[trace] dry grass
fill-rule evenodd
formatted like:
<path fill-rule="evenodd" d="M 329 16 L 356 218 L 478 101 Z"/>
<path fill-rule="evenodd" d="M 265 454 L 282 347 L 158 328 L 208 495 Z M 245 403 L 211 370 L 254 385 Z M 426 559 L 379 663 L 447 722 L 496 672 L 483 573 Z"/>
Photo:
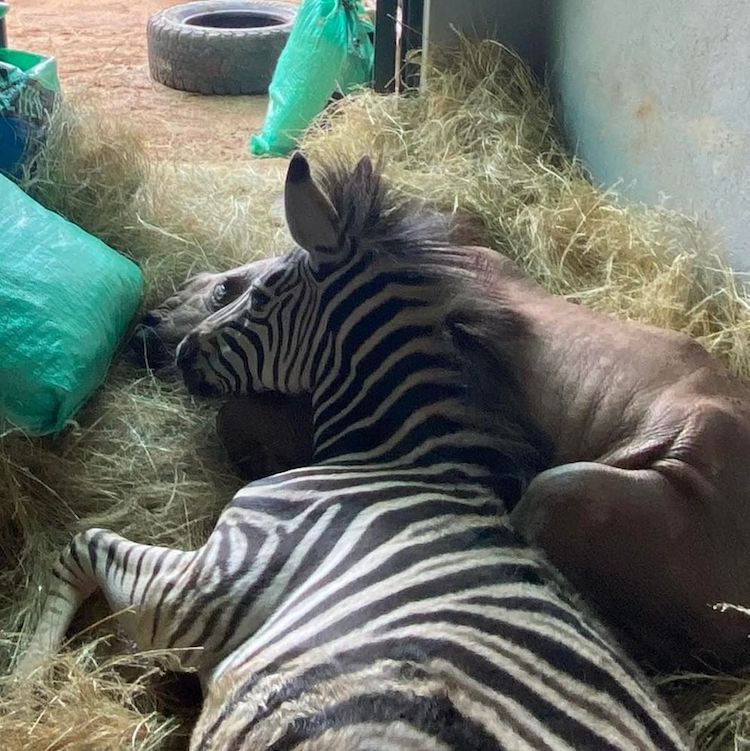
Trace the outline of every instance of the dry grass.
<path fill-rule="evenodd" d="M 165 748 L 180 736 L 178 721 L 164 718 L 155 708 L 154 695 L 149 682 L 156 672 L 148 660 L 130 656 L 124 658 L 96 659 L 92 647 L 85 647 L 55 659 L 54 673 L 44 679 L 31 679 L 22 685 L 14 686 L 3 702 L 2 730 L 3 748 L 29 751 L 73 749 L 77 751 L 118 751 L 131 748 L 147 751 Z M 130 681 L 123 676 L 123 668 L 131 674 Z"/>
<path fill-rule="evenodd" d="M 50 140 L 45 151 L 37 158 L 31 175 L 24 182 L 24 186 L 38 201 L 60 213 L 140 263 L 146 272 L 149 301 L 154 302 L 196 270 L 221 270 L 265 254 L 286 240 L 285 230 L 269 213 L 274 199 L 281 195 L 283 172 L 265 162 L 258 171 L 246 163 L 236 168 L 179 162 L 159 162 L 147 157 L 144 145 L 144 134 L 102 117 L 101 113 L 82 101 L 59 109 L 52 121 Z"/>
<path fill-rule="evenodd" d="M 365 93 L 340 105 L 307 139 L 306 148 L 315 158 L 333 154 L 354 159 L 366 150 L 384 156 L 386 173 L 404 192 L 480 218 L 488 243 L 511 254 L 548 288 L 624 318 L 643 320 L 688 332 L 746 377 L 750 376 L 750 308 L 737 283 L 693 222 L 662 210 L 620 205 L 614 197 L 592 186 L 581 166 L 571 159 L 557 139 L 548 100 L 521 63 L 494 44 L 466 46 L 460 57 L 442 60 L 427 95 L 400 100 Z M 189 547 L 199 544 L 239 481 L 223 461 L 213 431 L 213 406 L 192 401 L 177 384 L 157 380 L 117 363 L 104 386 L 78 417 L 78 426 L 56 439 L 29 439 L 13 434 L 0 439 L 0 672 L 9 666 L 38 613 L 41 589 L 52 555 L 78 529 L 104 525 L 139 541 Z M 58 113 L 50 142 L 27 186 L 37 198 L 142 263 L 148 282 L 147 303 L 155 301 L 195 270 L 224 268 L 283 247 L 286 235 L 271 218 L 270 207 L 281 186 L 281 175 L 245 167 L 216 169 L 152 163 L 141 148 L 142 138 L 83 109 Z M 147 749 L 184 746 L 184 738 L 156 700 L 147 656 L 107 657 L 125 646 L 95 649 L 86 639 L 55 661 L 52 677 L 22 686 L 5 685 L 0 702 L 0 736 L 3 749 Z M 691 676 L 671 680 L 668 689 L 703 749 L 741 747 L 748 732 L 750 684 L 741 678 Z"/>

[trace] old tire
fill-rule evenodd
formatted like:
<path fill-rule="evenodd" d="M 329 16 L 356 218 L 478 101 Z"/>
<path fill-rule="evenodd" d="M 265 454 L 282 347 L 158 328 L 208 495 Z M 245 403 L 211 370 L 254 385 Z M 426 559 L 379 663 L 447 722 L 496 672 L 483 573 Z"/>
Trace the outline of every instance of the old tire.
<path fill-rule="evenodd" d="M 263 0 L 213 0 L 187 3 L 160 10 L 149 19 L 147 30 L 149 69 L 153 79 L 172 88 L 196 93 L 230 95 L 265 93 L 268 89 L 278 58 L 288 39 L 297 11 L 297 7 L 287 3 Z"/>

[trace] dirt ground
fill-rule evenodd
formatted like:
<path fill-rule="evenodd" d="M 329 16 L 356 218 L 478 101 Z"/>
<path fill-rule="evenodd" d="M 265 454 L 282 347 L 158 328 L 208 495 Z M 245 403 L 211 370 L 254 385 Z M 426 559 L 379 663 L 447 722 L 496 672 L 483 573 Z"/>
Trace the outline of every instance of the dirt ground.
<path fill-rule="evenodd" d="M 11 9 L 7 19 L 8 46 L 56 56 L 64 93 L 85 95 L 111 117 L 131 122 L 145 133 L 147 148 L 159 158 L 182 161 L 221 162 L 253 159 L 247 148 L 248 137 L 262 126 L 268 98 L 262 96 L 220 97 L 190 94 L 169 89 L 151 80 L 148 71 L 145 24 L 152 13 L 175 2 L 168 0 L 10 0 Z"/>

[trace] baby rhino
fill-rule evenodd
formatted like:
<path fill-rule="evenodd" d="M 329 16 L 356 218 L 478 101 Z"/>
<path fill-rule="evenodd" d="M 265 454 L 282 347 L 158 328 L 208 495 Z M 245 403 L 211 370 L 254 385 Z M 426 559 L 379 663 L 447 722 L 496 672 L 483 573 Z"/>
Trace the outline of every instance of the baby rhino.
<path fill-rule="evenodd" d="M 472 299 L 457 303 L 450 326 L 487 411 L 502 415 L 506 402 L 495 386 L 501 381 L 516 383 L 530 418 L 553 444 L 551 468 L 535 476 L 511 515 L 512 523 L 528 540 L 540 546 L 552 560 L 615 623 L 670 666 L 702 651 L 704 659 L 735 665 L 750 662 L 750 609 L 750 596 L 750 388 L 686 335 L 634 323 L 625 323 L 551 295 L 496 252 L 476 248 L 471 265 L 479 287 Z"/>

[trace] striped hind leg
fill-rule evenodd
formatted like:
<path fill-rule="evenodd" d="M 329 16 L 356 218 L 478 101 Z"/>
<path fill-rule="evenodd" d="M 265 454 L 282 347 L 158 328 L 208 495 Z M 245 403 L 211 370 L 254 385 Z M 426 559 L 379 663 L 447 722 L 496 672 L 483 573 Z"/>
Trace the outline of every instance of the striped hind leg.
<path fill-rule="evenodd" d="M 47 596 L 38 625 L 25 654 L 16 669 L 16 677 L 26 677 L 59 649 L 74 615 L 82 603 L 97 590 L 101 590 L 131 637 L 142 650 L 159 646 L 158 622 L 160 606 L 195 558 L 196 553 L 137 544 L 107 530 L 91 529 L 76 536 L 60 555 L 52 570 Z"/>

